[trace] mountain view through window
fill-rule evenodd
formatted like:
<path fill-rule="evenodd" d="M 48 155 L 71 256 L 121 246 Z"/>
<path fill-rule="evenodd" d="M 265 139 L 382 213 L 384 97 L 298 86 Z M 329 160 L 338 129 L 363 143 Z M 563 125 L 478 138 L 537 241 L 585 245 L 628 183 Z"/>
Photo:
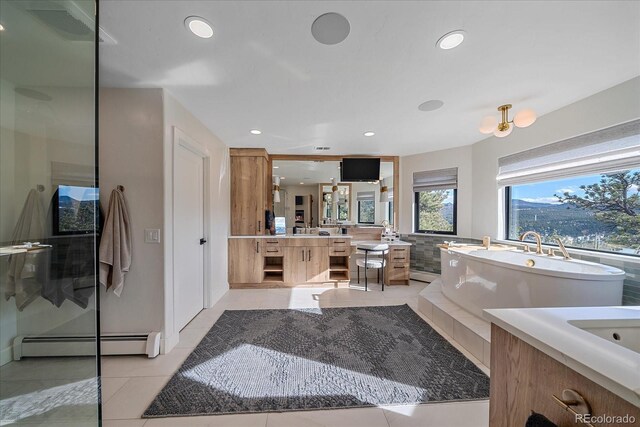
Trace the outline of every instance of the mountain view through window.
<path fill-rule="evenodd" d="M 640 255 L 640 168 L 613 173 L 590 175 L 509 187 L 508 239 L 516 240 L 525 231 L 532 230 L 541 234 L 543 242 L 555 244 L 558 237 L 567 246 L 595 250 L 636 255 Z"/>

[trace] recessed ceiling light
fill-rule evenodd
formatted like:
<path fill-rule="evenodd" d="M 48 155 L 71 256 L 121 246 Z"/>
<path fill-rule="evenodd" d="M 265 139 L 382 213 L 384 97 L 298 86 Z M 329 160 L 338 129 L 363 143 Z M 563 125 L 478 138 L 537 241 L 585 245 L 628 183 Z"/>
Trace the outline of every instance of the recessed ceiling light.
<path fill-rule="evenodd" d="M 279 169 L 279 166 L 273 166 L 273 169 Z"/>
<path fill-rule="evenodd" d="M 260 135 L 262 132 L 261 131 L 256 129 L 252 129 L 251 131 L 250 129 L 250 133 L 254 135 Z"/>
<path fill-rule="evenodd" d="M 366 133 L 365 131 L 363 135 L 367 137 L 370 137 L 375 135 L 375 132 L 371 131 L 367 131 Z"/>
<path fill-rule="evenodd" d="M 211 25 L 204 18 L 196 16 L 190 16 L 185 19 L 185 26 L 194 34 L 199 37 L 204 38 L 211 38 L 213 35 L 213 29 Z"/>
<path fill-rule="evenodd" d="M 429 100 L 419 105 L 418 108 L 421 111 L 432 111 L 436 110 L 440 108 L 444 105 L 444 102 L 440 100 Z"/>
<path fill-rule="evenodd" d="M 282 180 L 286 179 L 286 177 L 280 177 L 281 181 Z"/>
<path fill-rule="evenodd" d="M 4 31 L 5 29 L 5 28 L 1 23 L 0 25 L 0 31 Z"/>
<path fill-rule="evenodd" d="M 330 12 L 319 16 L 313 23 L 311 28 L 311 32 L 313 36 L 320 44 L 331 45 L 337 44 L 346 39 L 350 32 L 350 23 L 345 17 L 337 13 Z"/>
<path fill-rule="evenodd" d="M 444 35 L 438 40 L 436 45 L 440 48 L 445 50 L 452 49 L 460 45 L 463 41 L 465 37 L 465 32 L 462 30 L 457 30 L 448 33 Z"/>
<path fill-rule="evenodd" d="M 300 182 L 300 185 L 304 185 L 304 182 Z"/>

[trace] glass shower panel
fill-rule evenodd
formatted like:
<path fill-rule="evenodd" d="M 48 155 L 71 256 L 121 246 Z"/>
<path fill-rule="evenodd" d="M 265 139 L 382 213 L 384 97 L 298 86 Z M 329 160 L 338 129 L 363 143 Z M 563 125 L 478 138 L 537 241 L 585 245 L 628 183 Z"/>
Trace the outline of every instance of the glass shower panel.
<path fill-rule="evenodd" d="M 0 425 L 24 424 L 49 426 L 76 425 L 99 425 L 98 347 L 95 252 L 100 221 L 96 173 L 95 102 L 95 2 L 83 0 L 0 0 L 0 175 L 0 344 Z"/>

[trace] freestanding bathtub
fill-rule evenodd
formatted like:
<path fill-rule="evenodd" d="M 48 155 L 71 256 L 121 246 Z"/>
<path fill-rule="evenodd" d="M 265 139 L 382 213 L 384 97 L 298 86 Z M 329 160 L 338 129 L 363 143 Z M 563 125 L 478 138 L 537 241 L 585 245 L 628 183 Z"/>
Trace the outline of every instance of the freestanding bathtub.
<path fill-rule="evenodd" d="M 483 249 L 471 250 L 467 248 L 441 249 L 441 271 L 442 291 L 445 296 L 468 311 L 480 317 L 483 309 L 496 308 L 553 307 L 588 306 L 608 306 L 621 305 L 624 271 L 610 266 L 577 260 L 565 260 L 559 257 L 551 257 L 518 251 L 492 251 Z"/>

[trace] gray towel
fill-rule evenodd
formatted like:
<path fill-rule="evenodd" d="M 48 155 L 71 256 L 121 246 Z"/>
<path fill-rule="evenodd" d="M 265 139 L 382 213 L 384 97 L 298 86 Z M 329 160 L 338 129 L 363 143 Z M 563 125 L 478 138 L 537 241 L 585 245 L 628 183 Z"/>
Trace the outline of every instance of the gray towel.
<path fill-rule="evenodd" d="M 11 296 L 15 298 L 16 307 L 21 311 L 41 294 L 42 284 L 39 279 L 43 268 L 47 267 L 41 263 L 37 253 L 23 253 L 10 256 L 9 267 L 7 286 L 4 297 L 8 300 Z M 12 244 L 16 245 L 28 241 L 41 241 L 44 236 L 44 209 L 38 192 L 32 188 L 29 193 L 11 237 Z"/>
<path fill-rule="evenodd" d="M 112 289 L 115 295 L 120 296 L 124 287 L 125 277 L 131 266 L 131 244 L 130 223 L 127 205 L 123 194 L 119 189 L 114 189 L 111 194 L 107 211 L 99 248 L 100 274 L 100 283 L 108 289 Z"/>

